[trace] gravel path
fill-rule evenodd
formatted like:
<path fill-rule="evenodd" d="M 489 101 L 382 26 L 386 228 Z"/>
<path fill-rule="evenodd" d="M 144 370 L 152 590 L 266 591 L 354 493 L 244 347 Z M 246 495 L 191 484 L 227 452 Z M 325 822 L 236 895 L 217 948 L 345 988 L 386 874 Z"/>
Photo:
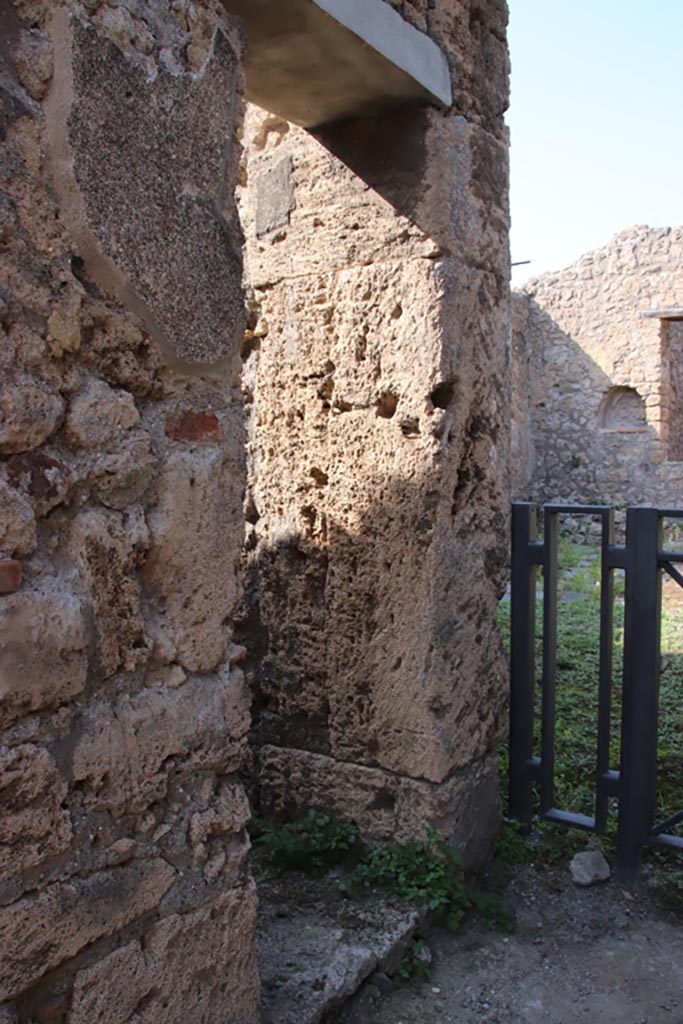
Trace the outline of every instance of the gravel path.
<path fill-rule="evenodd" d="M 508 895 L 517 919 L 515 931 L 509 935 L 492 932 L 477 922 L 470 922 L 457 934 L 435 931 L 427 940 L 434 959 L 429 982 L 412 982 L 382 996 L 367 986 L 363 1002 L 349 1019 L 349 1024 L 509 1024 L 647 1024 L 683 1024 L 683 927 L 661 915 L 644 889 L 636 894 L 625 892 L 615 881 L 583 890 L 572 884 L 567 868 L 537 870 L 528 865 L 516 870 Z"/>

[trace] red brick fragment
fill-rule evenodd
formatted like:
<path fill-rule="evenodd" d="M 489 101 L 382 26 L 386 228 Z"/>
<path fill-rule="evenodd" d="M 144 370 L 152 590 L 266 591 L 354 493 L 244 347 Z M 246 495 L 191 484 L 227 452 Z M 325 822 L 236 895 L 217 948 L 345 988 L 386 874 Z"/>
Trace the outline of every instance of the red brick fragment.
<path fill-rule="evenodd" d="M 174 441 L 207 442 L 212 442 L 220 439 L 220 427 L 218 419 L 214 413 L 202 413 L 191 411 L 184 411 L 168 418 L 166 422 L 165 435 Z"/>
<path fill-rule="evenodd" d="M 18 590 L 21 584 L 22 574 L 22 562 L 12 559 L 4 559 L 0 561 L 0 595 L 13 593 Z"/>

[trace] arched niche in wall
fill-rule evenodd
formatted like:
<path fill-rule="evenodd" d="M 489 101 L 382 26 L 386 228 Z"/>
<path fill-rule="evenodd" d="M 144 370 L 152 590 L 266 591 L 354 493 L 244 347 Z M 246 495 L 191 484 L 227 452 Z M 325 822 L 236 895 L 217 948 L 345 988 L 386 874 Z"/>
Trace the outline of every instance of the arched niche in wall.
<path fill-rule="evenodd" d="M 608 431 L 637 432 L 646 430 L 647 425 L 645 401 L 635 388 L 624 386 L 613 386 L 603 396 L 598 415 L 598 424 L 601 430 Z"/>

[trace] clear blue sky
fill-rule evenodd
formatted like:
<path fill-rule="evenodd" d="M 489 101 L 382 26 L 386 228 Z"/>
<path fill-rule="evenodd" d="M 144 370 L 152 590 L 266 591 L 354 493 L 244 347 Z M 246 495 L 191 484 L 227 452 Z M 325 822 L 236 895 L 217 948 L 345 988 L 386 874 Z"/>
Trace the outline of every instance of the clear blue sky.
<path fill-rule="evenodd" d="M 638 223 L 656 227 L 683 224 L 683 0 L 509 0 L 512 97 L 508 120 L 511 132 L 511 165 L 512 261 L 531 259 L 533 264 L 513 270 L 513 283 L 570 264 L 582 254 L 608 242 L 615 232 Z"/>

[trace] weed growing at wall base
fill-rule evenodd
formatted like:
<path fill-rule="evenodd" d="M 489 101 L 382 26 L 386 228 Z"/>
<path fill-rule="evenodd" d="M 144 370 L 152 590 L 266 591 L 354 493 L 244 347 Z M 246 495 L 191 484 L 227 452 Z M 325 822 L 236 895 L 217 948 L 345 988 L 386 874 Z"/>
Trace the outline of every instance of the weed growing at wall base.
<path fill-rule="evenodd" d="M 475 910 L 492 926 L 507 930 L 511 927 L 512 917 L 497 887 L 482 889 L 472 883 L 465 874 L 460 858 L 433 829 L 428 829 L 425 841 L 379 847 L 363 842 L 355 825 L 341 822 L 330 816 L 311 810 L 303 818 L 285 825 L 254 818 L 249 828 L 256 852 L 268 870 L 279 873 L 291 870 L 315 873 L 340 867 L 346 872 L 339 889 L 351 898 L 360 898 L 365 893 L 380 887 L 402 900 L 431 910 L 440 922 L 453 929 L 457 929 L 468 911 Z"/>

